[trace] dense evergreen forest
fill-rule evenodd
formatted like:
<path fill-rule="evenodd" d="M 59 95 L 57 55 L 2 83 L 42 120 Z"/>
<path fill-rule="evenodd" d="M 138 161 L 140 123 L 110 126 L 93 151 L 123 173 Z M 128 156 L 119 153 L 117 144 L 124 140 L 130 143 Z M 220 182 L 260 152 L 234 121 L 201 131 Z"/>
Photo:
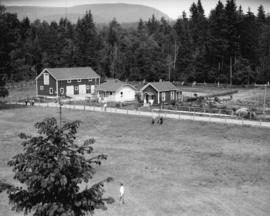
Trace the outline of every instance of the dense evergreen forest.
<path fill-rule="evenodd" d="M 207 18 L 200 0 L 190 6 L 190 18 L 184 11 L 174 23 L 170 23 L 164 19 L 157 20 L 154 16 L 147 21 L 139 20 L 136 28 L 125 28 L 115 20 L 102 28 L 95 25 L 91 12 L 87 11 L 84 17 L 73 24 L 63 17 L 59 22 L 49 22 L 37 20 L 31 23 L 27 17 L 20 21 L 15 14 L 7 13 L 4 6 L 0 6 L 0 73 L 6 76 L 8 80 L 16 81 L 33 79 L 45 67 L 91 66 L 95 70 L 103 77 L 113 77 L 125 80 L 143 80 L 152 81 L 161 79 L 165 80 L 230 83 L 231 79 L 233 84 L 264 83 L 270 80 L 270 16 L 266 14 L 263 6 L 259 6 L 255 15 L 252 11 L 243 12 L 241 6 L 236 5 L 235 0 L 228 0 L 224 5 L 220 0 Z"/>

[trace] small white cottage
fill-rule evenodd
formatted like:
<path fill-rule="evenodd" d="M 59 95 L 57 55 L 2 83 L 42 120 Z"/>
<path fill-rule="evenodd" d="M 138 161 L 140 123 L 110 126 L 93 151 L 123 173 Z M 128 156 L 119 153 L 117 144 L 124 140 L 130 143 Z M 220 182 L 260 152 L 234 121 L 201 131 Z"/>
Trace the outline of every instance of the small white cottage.
<path fill-rule="evenodd" d="M 109 81 L 103 83 L 98 86 L 97 86 L 96 90 L 98 94 L 98 97 L 104 102 L 122 102 L 133 101 L 135 100 L 136 88 L 132 85 L 121 81 L 117 79 L 113 79 L 115 80 L 107 80 Z"/>

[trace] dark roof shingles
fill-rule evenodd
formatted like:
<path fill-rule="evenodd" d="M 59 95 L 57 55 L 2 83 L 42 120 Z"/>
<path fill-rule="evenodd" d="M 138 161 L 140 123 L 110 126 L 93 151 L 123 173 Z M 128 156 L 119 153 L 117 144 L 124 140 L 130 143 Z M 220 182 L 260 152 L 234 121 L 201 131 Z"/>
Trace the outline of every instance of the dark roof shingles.
<path fill-rule="evenodd" d="M 175 85 L 168 81 L 165 81 L 161 82 L 151 82 L 151 85 L 159 91 L 166 91 L 179 90 Z"/>
<path fill-rule="evenodd" d="M 90 67 L 75 67 L 71 68 L 46 68 L 47 71 L 52 74 L 53 77 L 57 80 L 65 80 L 80 79 L 84 79 L 99 78 L 100 76 Z"/>

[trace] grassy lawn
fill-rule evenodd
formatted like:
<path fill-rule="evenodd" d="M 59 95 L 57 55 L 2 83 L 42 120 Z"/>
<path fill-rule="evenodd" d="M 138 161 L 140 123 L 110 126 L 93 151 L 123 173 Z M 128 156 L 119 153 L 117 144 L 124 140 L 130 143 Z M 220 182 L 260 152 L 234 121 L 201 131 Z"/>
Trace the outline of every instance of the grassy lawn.
<path fill-rule="evenodd" d="M 270 142 L 269 129 L 251 128 L 183 121 L 177 121 L 165 119 L 164 125 L 150 125 L 150 118 L 135 117 L 113 114 L 64 110 L 64 119 L 74 120 L 78 119 L 82 121 L 78 136 L 78 142 L 93 136 L 96 140 L 95 148 L 96 152 L 108 154 L 108 158 L 98 170 L 94 182 L 108 176 L 114 177 L 115 181 L 105 186 L 106 193 L 118 200 L 119 194 L 119 182 L 124 182 L 126 189 L 126 205 L 120 206 L 118 202 L 110 205 L 108 211 L 97 211 L 96 215 L 103 216 L 107 215 L 114 216 L 145 216 L 184 215 L 191 216 L 212 215 L 266 216 L 270 215 Z M 29 107 L 28 108 L 4 110 L 0 111 L 0 178 L 12 181 L 12 170 L 5 165 L 9 159 L 21 150 L 16 134 L 23 132 L 34 133 L 33 124 L 37 121 L 50 116 L 57 116 L 57 109 Z M 0 215 L 11 216 L 23 215 L 11 212 L 6 194 L 0 194 Z"/>

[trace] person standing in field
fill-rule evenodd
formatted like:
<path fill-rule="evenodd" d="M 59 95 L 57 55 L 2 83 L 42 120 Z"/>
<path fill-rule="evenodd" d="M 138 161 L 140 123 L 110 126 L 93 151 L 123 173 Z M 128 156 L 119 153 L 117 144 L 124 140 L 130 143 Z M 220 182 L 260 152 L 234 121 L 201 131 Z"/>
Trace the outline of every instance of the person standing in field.
<path fill-rule="evenodd" d="M 151 122 L 153 126 L 155 123 L 155 118 L 153 114 L 152 116 L 152 122 Z"/>
<path fill-rule="evenodd" d="M 163 117 L 161 116 L 159 120 L 160 125 L 164 124 L 163 123 Z"/>
<path fill-rule="evenodd" d="M 124 187 L 123 183 L 120 183 L 120 199 L 119 200 L 120 204 L 125 204 L 124 197 L 125 190 Z"/>

